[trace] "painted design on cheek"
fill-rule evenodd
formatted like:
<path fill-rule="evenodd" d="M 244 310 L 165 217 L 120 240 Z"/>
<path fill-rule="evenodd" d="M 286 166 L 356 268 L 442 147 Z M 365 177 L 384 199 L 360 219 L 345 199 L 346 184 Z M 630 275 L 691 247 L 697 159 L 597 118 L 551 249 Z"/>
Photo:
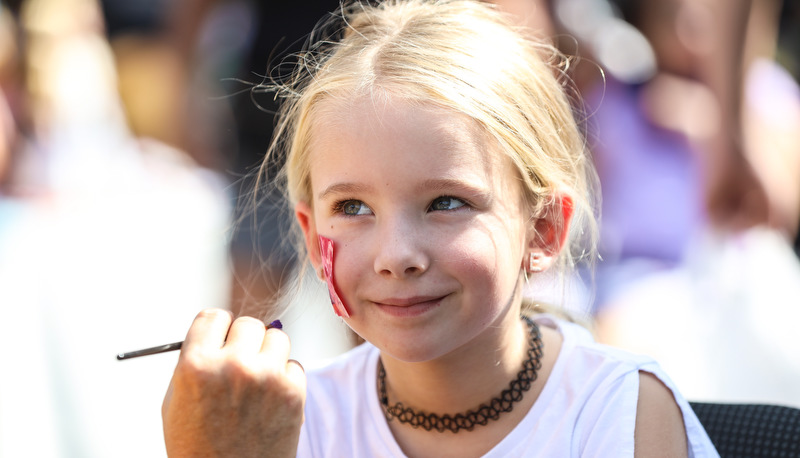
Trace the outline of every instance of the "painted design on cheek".
<path fill-rule="evenodd" d="M 319 235 L 318 237 L 319 241 L 322 264 L 333 308 L 336 314 L 341 317 L 346 318 L 350 316 L 346 307 L 336 290 L 334 283 L 333 265 L 334 253 L 334 242 L 329 238 Z"/>

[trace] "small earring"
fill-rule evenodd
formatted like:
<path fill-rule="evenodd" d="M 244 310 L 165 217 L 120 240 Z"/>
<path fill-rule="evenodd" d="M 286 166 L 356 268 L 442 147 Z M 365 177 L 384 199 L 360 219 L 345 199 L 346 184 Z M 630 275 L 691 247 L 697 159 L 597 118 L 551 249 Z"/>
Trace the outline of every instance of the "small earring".
<path fill-rule="evenodd" d="M 543 253 L 537 253 L 531 252 L 529 255 L 528 271 L 533 273 L 536 272 L 541 272 L 543 269 L 541 263 L 543 259 Z"/>

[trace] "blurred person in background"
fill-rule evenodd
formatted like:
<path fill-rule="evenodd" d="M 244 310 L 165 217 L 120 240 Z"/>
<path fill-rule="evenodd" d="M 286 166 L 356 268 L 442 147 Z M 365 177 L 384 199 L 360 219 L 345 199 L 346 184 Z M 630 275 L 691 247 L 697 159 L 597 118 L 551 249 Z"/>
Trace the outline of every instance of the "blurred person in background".
<path fill-rule="evenodd" d="M 599 336 L 605 342 L 658 357 L 691 399 L 764 402 L 800 405 L 800 369 L 792 324 L 800 318 L 800 265 L 791 248 L 800 220 L 800 93 L 795 79 L 775 59 L 788 57 L 778 50 L 779 25 L 789 9 L 779 1 L 662 0 L 655 2 L 584 0 L 556 0 L 551 4 L 557 30 L 568 31 L 557 39 L 582 57 L 576 81 L 582 89 L 589 137 L 603 186 L 602 257 L 596 280 L 597 294 L 594 309 Z"/>
<path fill-rule="evenodd" d="M 258 215 L 252 212 L 254 172 L 266 152 L 274 122 L 275 103 L 270 97 L 254 93 L 253 88 L 267 79 L 286 72 L 290 64 L 283 62 L 302 46 L 306 34 L 321 15 L 339 4 L 334 0 L 267 3 L 249 0 L 146 0 L 138 3 L 121 0 L 102 0 L 103 10 L 110 23 L 108 34 L 121 65 L 128 70 L 122 76 L 123 95 L 130 94 L 128 107 L 134 129 L 145 130 L 163 141 L 186 151 L 200 164 L 221 174 L 229 184 L 226 189 L 236 211 L 231 233 L 231 256 L 233 276 L 230 305 L 235 314 L 261 315 L 268 306 L 279 278 L 292 268 L 292 260 L 278 235 L 278 227 L 285 222 L 284 210 L 268 202 L 260 206 Z"/>
<path fill-rule="evenodd" d="M 13 166 L 4 173 L 0 212 L 0 361 L 9 376 L 0 379 L 0 457 L 35 456 L 164 456 L 160 422 L 161 396 L 176 359 L 169 355 L 144 361 L 118 362 L 113 356 L 122 351 L 179 340 L 186 323 L 200 309 L 227 305 L 229 290 L 227 255 L 230 206 L 219 174 L 199 165 L 187 152 L 132 132 L 118 91 L 117 66 L 105 34 L 101 10 L 94 0 L 28 0 L 7 5 L 0 19 L 14 27 L 16 59 L 4 60 L 2 109 L 3 131 L 0 151 L 11 151 Z"/>
<path fill-rule="evenodd" d="M 786 70 L 797 70 L 798 11 L 795 3 L 778 1 L 661 0 L 652 2 L 590 0 L 494 1 L 540 36 L 551 37 L 566 53 L 575 56 L 576 108 L 581 111 L 603 186 L 602 259 L 595 279 L 588 279 L 587 292 L 595 298 L 576 300 L 576 311 L 594 315 L 598 336 L 605 342 L 658 357 L 668 365 L 682 389 L 695 399 L 800 404 L 799 376 L 792 325 L 800 317 L 796 299 L 800 296 L 800 268 L 790 246 L 797 239 L 800 219 L 800 92 L 795 78 Z M 742 369 L 741 360 L 753 363 Z"/>
<path fill-rule="evenodd" d="M 0 19 L 18 25 L 20 41 L 1 41 L 3 88 L 11 110 L 0 110 L 4 131 L 0 179 L 0 306 L 13 312 L 0 326 L 6 349 L 21 338 L 17 323 L 28 322 L 25 349 L 2 352 L 2 363 L 26 368 L 32 380 L 4 380 L 0 386 L 0 457 L 25 455 L 64 456 L 163 456 L 159 412 L 164 386 L 177 355 L 121 363 L 112 360 L 114 353 L 177 340 L 196 310 L 209 307 L 230 308 L 237 314 L 263 315 L 271 298 L 270 275 L 292 267 L 275 236 L 280 216 L 271 210 L 262 215 L 233 213 L 233 208 L 250 206 L 249 167 L 259 164 L 273 129 L 269 101 L 249 93 L 292 49 L 298 49 L 314 22 L 338 2 L 319 2 L 317 12 L 308 4 L 270 5 L 250 1 L 144 0 L 140 2 L 80 0 L 67 1 L 11 1 Z M 326 339 L 332 321 L 308 308 L 296 307 L 298 317 L 282 317 L 293 336 L 301 331 L 309 335 L 293 348 L 296 357 L 316 358 L 343 352 L 351 345 L 343 330 Z M 328 290 L 307 288 L 297 301 L 316 303 Z M 17 37 L 5 24 L 1 32 Z M 305 326 L 291 326 L 299 318 Z"/>
<path fill-rule="evenodd" d="M 8 194 L 14 160 L 12 156 L 18 139 L 16 122 L 8 97 L 18 92 L 20 75 L 19 68 L 19 56 L 16 24 L 11 12 L 6 6 L 0 3 L 0 195 Z"/>

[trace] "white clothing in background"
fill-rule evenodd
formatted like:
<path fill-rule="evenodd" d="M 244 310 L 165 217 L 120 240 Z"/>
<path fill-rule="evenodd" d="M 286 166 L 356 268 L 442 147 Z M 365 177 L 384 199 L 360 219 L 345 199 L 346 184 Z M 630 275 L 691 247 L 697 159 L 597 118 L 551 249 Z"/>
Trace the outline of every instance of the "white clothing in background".
<path fill-rule="evenodd" d="M 759 228 L 728 236 L 708 234 L 693 245 L 685 262 L 681 267 L 649 275 L 630 285 L 612 300 L 602 319 L 604 341 L 615 346 L 651 355 L 659 361 L 685 396 L 694 401 L 754 403 L 766 403 L 800 407 L 800 345 L 797 338 L 797 324 L 800 320 L 800 263 L 785 239 L 770 229 Z"/>
<path fill-rule="evenodd" d="M 182 340 L 197 311 L 209 307 L 224 307 L 228 304 L 230 277 L 227 258 L 228 200 L 213 174 L 181 161 L 177 152 L 152 146 L 140 159 L 117 151 L 127 167 L 108 167 L 94 184 L 84 191 L 54 194 L 48 199 L 21 201 L 0 199 L 0 381 L 0 458 L 33 457 L 166 457 L 159 409 L 177 359 L 177 352 L 118 362 L 116 353 Z"/>

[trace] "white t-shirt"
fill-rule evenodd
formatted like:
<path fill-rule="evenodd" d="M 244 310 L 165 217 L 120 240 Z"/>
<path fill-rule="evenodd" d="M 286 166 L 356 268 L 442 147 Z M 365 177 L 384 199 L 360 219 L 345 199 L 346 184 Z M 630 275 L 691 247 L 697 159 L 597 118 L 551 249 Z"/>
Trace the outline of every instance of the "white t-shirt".
<path fill-rule="evenodd" d="M 537 316 L 538 324 L 556 328 L 563 336 L 563 344 L 557 360 L 539 398 L 521 422 L 484 457 L 619 457 L 634 456 L 634 432 L 639 386 L 639 370 L 652 373 L 671 389 L 682 411 L 688 439 L 690 457 L 719 457 L 707 435 L 688 403 L 653 359 L 632 354 L 596 343 L 588 331 L 577 325 L 546 316 Z M 405 456 L 393 437 L 379 403 L 376 385 L 376 368 L 379 355 L 377 348 L 366 343 L 341 356 L 328 365 L 308 372 L 308 397 L 298 451 L 299 457 L 401 457 Z"/>

